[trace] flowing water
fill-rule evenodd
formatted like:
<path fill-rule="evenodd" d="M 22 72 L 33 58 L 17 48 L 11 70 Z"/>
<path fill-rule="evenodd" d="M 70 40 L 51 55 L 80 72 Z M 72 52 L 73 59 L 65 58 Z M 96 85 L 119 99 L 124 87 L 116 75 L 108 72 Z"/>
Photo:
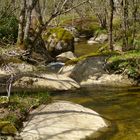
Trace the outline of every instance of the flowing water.
<path fill-rule="evenodd" d="M 116 124 L 117 129 L 111 134 L 113 135 L 108 136 L 105 138 L 101 138 L 101 140 L 140 140 L 140 89 L 135 89 L 121 90 L 117 89 L 111 90 L 106 89 L 89 87 L 90 88 L 85 88 L 74 91 L 64 92 L 58 95 L 58 93 L 52 97 L 55 100 L 64 100 L 71 101 L 92 109 L 96 111 L 100 114 L 112 121 L 112 122 Z M 112 130 L 114 129 L 113 127 Z"/>
<path fill-rule="evenodd" d="M 106 118 L 107 118 L 112 121 L 115 125 L 112 126 L 112 132 L 111 134 L 101 138 L 101 140 L 140 140 L 140 88 L 126 89 L 125 90 L 119 89 L 115 89 L 96 87 L 87 87 L 89 88 L 84 88 L 74 91 L 63 92 L 55 94 L 53 94 L 53 99 L 56 100 L 64 100 L 71 101 L 92 109 L 96 111 L 100 114 Z M 98 44 L 89 45 L 85 42 L 81 42 L 75 45 L 75 54 L 78 56 L 84 55 L 92 52 L 96 52 L 99 49 L 100 45 Z"/>
<path fill-rule="evenodd" d="M 80 56 L 85 55 L 90 53 L 95 52 L 98 50 L 101 45 L 102 44 L 91 44 L 93 45 L 87 44 L 87 41 L 86 40 L 75 44 L 75 52 L 76 56 Z"/>

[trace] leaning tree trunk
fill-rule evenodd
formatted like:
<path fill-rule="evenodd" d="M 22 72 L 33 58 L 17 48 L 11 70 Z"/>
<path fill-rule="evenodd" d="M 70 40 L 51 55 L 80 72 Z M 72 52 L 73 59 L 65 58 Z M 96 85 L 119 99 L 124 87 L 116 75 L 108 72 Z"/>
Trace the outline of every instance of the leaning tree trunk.
<path fill-rule="evenodd" d="M 25 25 L 24 37 L 24 41 L 25 47 L 27 45 L 29 37 L 29 33 L 31 22 L 31 18 L 32 10 L 30 6 L 29 7 L 27 13 L 26 26 Z"/>
<path fill-rule="evenodd" d="M 21 2 L 21 10 L 19 19 L 19 23 L 18 27 L 19 25 L 18 30 L 18 35 L 17 44 L 19 45 L 23 44 L 24 30 L 25 19 L 26 5 L 26 0 L 24 0 L 22 4 Z"/>
<path fill-rule="evenodd" d="M 25 29 L 24 34 L 24 44 L 27 48 L 29 41 L 28 43 L 29 38 L 29 34 L 31 22 L 31 19 L 32 11 L 35 7 L 38 1 L 39 0 L 32 0 L 31 5 L 30 3 L 27 9 L 27 16 Z"/>

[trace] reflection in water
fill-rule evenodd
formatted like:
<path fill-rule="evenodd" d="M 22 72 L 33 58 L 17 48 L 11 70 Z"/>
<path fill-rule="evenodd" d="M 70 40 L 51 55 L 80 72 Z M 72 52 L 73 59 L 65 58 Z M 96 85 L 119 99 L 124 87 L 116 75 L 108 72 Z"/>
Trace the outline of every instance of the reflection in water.
<path fill-rule="evenodd" d="M 140 90 L 128 90 L 124 91 L 118 90 L 109 90 L 111 91 L 105 90 L 99 90 L 91 88 L 85 88 L 80 90 L 68 92 L 61 94 L 54 95 L 54 99 L 58 99 L 71 101 L 77 103 L 78 103 L 86 107 L 88 107 L 96 111 L 102 115 L 110 119 L 117 124 L 118 130 L 112 137 L 107 139 L 108 140 L 140 140 Z"/>

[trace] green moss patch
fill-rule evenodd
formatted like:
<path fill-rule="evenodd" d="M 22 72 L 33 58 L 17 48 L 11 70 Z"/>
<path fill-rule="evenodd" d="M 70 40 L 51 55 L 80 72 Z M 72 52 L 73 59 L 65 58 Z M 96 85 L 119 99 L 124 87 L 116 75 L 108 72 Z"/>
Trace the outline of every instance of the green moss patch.
<path fill-rule="evenodd" d="M 57 41 L 62 40 L 66 42 L 70 41 L 74 39 L 73 35 L 68 31 L 65 29 L 61 27 L 55 27 L 57 28 L 52 28 L 48 30 L 44 33 L 43 34 L 43 39 L 47 41 L 49 37 L 53 35 L 54 34 L 55 34 L 57 39 L 59 40 Z"/>
<path fill-rule="evenodd" d="M 13 124 L 12 124 L 8 121 L 0 121 L 0 133 L 3 134 L 9 134 L 13 135 L 17 133 L 17 130 Z"/>
<path fill-rule="evenodd" d="M 46 104 L 50 102 L 51 100 L 51 99 L 48 93 L 26 93 L 22 92 L 24 93 L 15 93 L 11 95 L 10 100 L 6 99 L 8 98 L 0 97 L 0 111 L 3 113 L 0 113 L 0 130 L 4 132 L 6 132 L 5 131 L 9 134 L 11 134 L 11 131 L 9 130 L 11 127 L 9 129 L 9 123 L 13 125 L 13 126 L 19 130 L 22 126 L 22 122 L 27 116 L 30 111 L 42 104 Z M 6 122 L 6 126 L 5 123 L 3 125 L 3 121 L 4 122 Z M 4 126 L 4 131 L 3 131 L 2 127 Z M 2 122 L 2 125 L 1 123 Z"/>
<path fill-rule="evenodd" d="M 109 63 L 113 63 L 114 62 L 126 60 L 126 61 L 132 59 L 140 59 L 140 51 L 130 51 L 126 52 L 121 55 L 116 55 L 109 58 L 108 61 Z"/>
<path fill-rule="evenodd" d="M 140 81 L 140 51 L 139 51 L 133 50 L 135 51 L 129 51 L 124 53 L 120 55 L 115 55 L 111 57 L 107 60 L 107 67 L 110 72 L 118 73 L 122 73 L 125 74 L 134 79 L 137 80 L 138 84 Z"/>
<path fill-rule="evenodd" d="M 84 55 L 75 59 L 70 60 L 65 63 L 65 65 L 72 65 L 78 63 L 80 61 L 84 60 L 89 57 L 93 57 L 102 56 L 108 56 L 116 54 L 118 54 L 118 52 L 113 51 L 115 52 L 113 52 L 108 51 L 104 52 L 100 52 L 94 53 L 90 53 L 86 55 Z"/>

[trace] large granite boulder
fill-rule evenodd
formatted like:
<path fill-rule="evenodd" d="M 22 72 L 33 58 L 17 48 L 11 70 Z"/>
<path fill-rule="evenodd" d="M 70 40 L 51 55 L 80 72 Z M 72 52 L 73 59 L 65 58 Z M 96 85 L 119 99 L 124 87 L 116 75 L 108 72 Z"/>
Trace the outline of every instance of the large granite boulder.
<path fill-rule="evenodd" d="M 97 78 L 101 76 L 102 74 L 106 74 L 105 70 L 104 69 L 105 57 L 90 57 L 77 63 L 76 65 L 72 71 L 70 75 L 70 77 L 71 77 L 77 81 L 80 82 L 90 79 L 92 76 L 96 76 Z"/>
<path fill-rule="evenodd" d="M 46 47 L 49 52 L 50 53 L 52 57 L 54 57 L 62 53 L 67 51 L 71 51 L 74 52 L 74 38 L 72 34 L 67 30 L 63 28 L 59 27 L 55 28 L 48 29 L 48 30 L 44 32 L 42 36 L 46 44 Z"/>
<path fill-rule="evenodd" d="M 47 105 L 43 105 L 38 108 L 30 113 L 29 119 L 28 121 L 24 123 L 24 127 L 21 133 L 23 140 L 41 140 L 39 139 L 48 140 L 79 140 L 83 139 L 92 135 L 92 138 L 97 138 L 103 134 L 107 131 L 108 124 L 107 123 L 107 119 L 106 121 L 96 112 L 90 109 L 84 107 L 80 105 L 65 101 L 60 101 Z M 99 130 L 103 129 L 102 130 L 102 131 Z"/>
<path fill-rule="evenodd" d="M 82 86 L 87 86 L 91 85 L 100 86 L 119 87 L 126 87 L 135 85 L 136 83 L 126 75 L 118 74 L 109 74 L 105 69 L 105 61 L 106 57 L 102 56 L 97 56 L 99 57 L 90 57 L 86 59 L 79 62 L 75 65 L 66 66 L 62 67 L 60 71 L 58 72 L 60 73 L 70 77 L 76 81 Z"/>

